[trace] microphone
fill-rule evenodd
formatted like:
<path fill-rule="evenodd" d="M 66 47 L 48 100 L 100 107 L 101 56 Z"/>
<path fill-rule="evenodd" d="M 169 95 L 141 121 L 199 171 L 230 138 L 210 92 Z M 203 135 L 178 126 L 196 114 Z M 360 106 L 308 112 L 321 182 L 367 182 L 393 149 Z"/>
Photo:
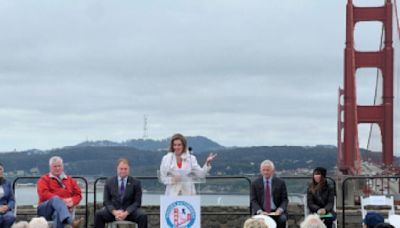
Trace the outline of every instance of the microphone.
<path fill-rule="evenodd" d="M 192 147 L 189 146 L 188 148 L 188 152 L 190 161 L 190 166 L 192 170 L 192 162 L 191 158 L 192 152 Z"/>
<path fill-rule="evenodd" d="M 190 172 L 188 176 L 190 175 L 191 177 L 193 174 L 193 170 L 192 172 L 193 166 L 191 158 L 192 151 L 192 147 L 189 146 L 188 148 L 188 152 L 190 161 Z M 193 190 L 191 186 L 190 189 L 191 195 L 193 194 Z"/>

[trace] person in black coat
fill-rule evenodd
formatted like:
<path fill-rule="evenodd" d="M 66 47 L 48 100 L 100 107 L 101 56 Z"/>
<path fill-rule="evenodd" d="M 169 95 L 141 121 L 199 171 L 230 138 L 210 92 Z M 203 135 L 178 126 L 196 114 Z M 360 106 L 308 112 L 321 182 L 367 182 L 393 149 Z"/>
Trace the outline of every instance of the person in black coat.
<path fill-rule="evenodd" d="M 139 228 L 147 228 L 147 216 L 141 208 L 142 196 L 142 190 L 140 181 L 129 175 L 129 161 L 126 159 L 119 159 L 117 163 L 117 175 L 108 179 L 104 188 L 104 198 L 103 202 L 104 206 L 101 210 L 97 211 L 95 217 L 95 228 L 104 228 L 106 223 L 112 222 L 118 220 L 125 220 L 135 222 L 137 223 Z"/>
<path fill-rule="evenodd" d="M 326 179 L 326 169 L 322 167 L 318 167 L 314 169 L 312 181 L 309 186 L 307 192 L 307 200 L 308 208 L 311 213 L 315 213 L 319 215 L 323 221 L 327 228 L 331 228 L 334 220 L 336 219 L 336 215 L 334 207 L 334 203 L 335 191 L 334 186 L 328 183 Z"/>
<path fill-rule="evenodd" d="M 253 214 L 262 214 L 271 216 L 276 222 L 278 228 L 285 228 L 287 219 L 287 209 L 288 201 L 287 190 L 285 182 L 281 179 L 274 176 L 275 168 L 273 162 L 269 160 L 264 160 L 260 166 L 260 170 L 261 176 L 252 182 L 251 187 L 251 205 Z"/>

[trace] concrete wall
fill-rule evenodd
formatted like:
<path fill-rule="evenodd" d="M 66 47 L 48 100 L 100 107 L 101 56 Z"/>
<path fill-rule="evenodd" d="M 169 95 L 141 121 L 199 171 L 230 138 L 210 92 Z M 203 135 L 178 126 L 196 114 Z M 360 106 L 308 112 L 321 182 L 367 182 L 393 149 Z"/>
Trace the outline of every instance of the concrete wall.
<path fill-rule="evenodd" d="M 241 228 L 245 220 L 250 217 L 248 207 L 223 207 L 212 206 L 208 207 L 202 207 L 202 213 L 201 217 L 202 223 L 202 227 L 209 228 Z M 304 218 L 304 209 L 302 205 L 290 204 L 288 209 L 289 215 L 289 221 L 288 223 L 290 228 L 299 227 L 299 225 Z M 361 220 L 361 212 L 356 208 L 346 208 L 346 228 L 359 228 Z M 160 219 L 158 206 L 147 206 L 143 208 L 149 216 L 149 228 L 158 228 Z M 36 215 L 36 210 L 31 206 L 18 206 L 17 221 L 25 220 L 29 220 Z M 90 205 L 89 218 L 89 227 L 94 227 L 93 222 L 93 205 Z M 84 208 L 80 207 L 77 211 L 77 217 L 84 217 Z M 342 217 L 340 209 L 338 212 L 338 227 L 342 227 L 341 225 Z"/>

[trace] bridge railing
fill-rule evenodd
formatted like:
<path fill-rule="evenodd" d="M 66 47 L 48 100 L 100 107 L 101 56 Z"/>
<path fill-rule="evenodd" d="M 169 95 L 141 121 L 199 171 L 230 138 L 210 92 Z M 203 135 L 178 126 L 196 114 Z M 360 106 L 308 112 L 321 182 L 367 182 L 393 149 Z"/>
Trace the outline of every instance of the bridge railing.
<path fill-rule="evenodd" d="M 207 211 L 202 212 L 203 215 L 222 215 L 226 214 L 251 215 L 251 204 L 250 200 L 251 182 L 256 176 L 248 177 L 250 176 L 210 176 L 206 178 L 206 183 L 202 184 L 196 185 L 197 192 L 201 195 L 217 194 L 221 194 L 223 199 L 225 194 L 229 193 L 228 197 L 232 193 L 226 190 L 229 185 L 236 187 L 234 194 L 239 194 L 243 196 L 242 199 L 248 199 L 241 202 L 241 205 L 248 204 L 248 211 L 229 212 Z M 104 184 L 106 177 L 100 177 L 94 180 L 93 185 L 89 186 L 87 179 L 85 177 L 77 176 L 73 176 L 73 178 L 81 180 L 84 184 L 83 188 L 85 212 L 85 218 L 86 228 L 89 224 L 89 201 L 93 200 L 93 211 L 95 214 L 99 199 L 100 191 L 99 193 L 100 186 Z M 306 192 L 308 184 L 311 180 L 311 176 L 279 176 L 285 181 L 288 188 L 288 193 L 289 197 L 293 196 L 294 197 L 302 198 Z M 160 195 L 164 194 L 164 185 L 159 182 L 157 176 L 136 176 L 137 179 L 141 180 L 143 188 L 150 192 L 154 190 L 155 195 Z M 37 176 L 32 177 L 17 177 L 13 182 L 13 189 L 15 193 L 18 184 L 22 185 L 27 182 L 32 183 L 35 179 L 35 183 L 41 177 Z M 335 180 L 329 177 L 326 178 L 335 186 L 337 186 Z M 302 216 L 302 214 L 294 215 L 289 215 L 289 219 L 292 217 Z M 94 194 L 89 194 L 89 188 L 92 190 Z M 37 197 L 36 192 L 30 194 L 35 194 L 34 198 Z M 93 198 L 88 198 L 93 195 Z"/>
<path fill-rule="evenodd" d="M 280 178 L 284 180 L 285 180 L 288 190 L 289 193 L 301 194 L 305 194 L 307 193 L 307 189 L 309 184 L 312 180 L 312 176 L 311 175 L 309 176 L 277 176 Z M 334 189 L 335 189 L 335 196 L 336 194 L 336 182 L 333 178 L 329 177 L 326 177 L 327 180 L 332 184 Z"/>
<path fill-rule="evenodd" d="M 209 186 L 213 183 L 212 182 L 217 180 L 225 182 L 228 181 L 235 181 L 240 180 L 244 182 L 242 183 L 248 186 L 246 188 L 249 190 L 242 194 L 247 195 L 248 195 L 249 199 L 249 213 L 245 213 L 250 215 L 251 213 L 250 196 L 251 180 L 249 177 L 243 176 L 208 176 L 210 177 L 206 177 L 206 182 L 205 184 L 197 185 L 197 190 L 200 195 L 204 195 L 208 193 L 204 189 L 204 187 Z M 163 190 L 159 190 L 164 188 L 164 185 L 163 185 L 159 183 L 158 182 L 158 178 L 155 176 L 138 176 L 134 178 L 141 180 L 142 184 L 142 188 L 144 186 L 143 182 L 146 181 L 151 181 L 153 185 L 153 190 L 154 189 L 159 189 L 154 191 L 160 195 L 164 194 Z M 94 181 L 94 185 L 93 189 L 94 193 L 94 202 L 93 200 L 94 208 L 94 213 L 96 212 L 98 200 L 98 189 L 100 184 L 104 184 L 104 181 L 108 178 L 106 177 L 99 177 Z M 216 212 L 202 212 L 202 214 L 206 215 L 213 214 L 219 214 Z M 155 183 L 158 183 L 159 188 L 155 187 L 154 186 Z M 240 214 L 244 214 L 242 213 L 237 213 Z"/>
<path fill-rule="evenodd" d="M 400 176 L 353 176 L 345 178 L 342 182 L 342 189 L 341 187 L 342 195 L 342 227 L 345 227 L 346 217 L 346 206 L 350 205 L 345 203 L 349 201 L 353 202 L 352 206 L 354 206 L 360 202 L 360 197 L 364 196 L 375 195 L 377 194 L 389 196 L 394 194 L 396 190 L 393 190 L 395 184 L 399 185 Z M 348 194 L 352 194 L 352 198 L 346 197 L 350 195 Z M 363 189 L 360 191 L 360 187 Z"/>

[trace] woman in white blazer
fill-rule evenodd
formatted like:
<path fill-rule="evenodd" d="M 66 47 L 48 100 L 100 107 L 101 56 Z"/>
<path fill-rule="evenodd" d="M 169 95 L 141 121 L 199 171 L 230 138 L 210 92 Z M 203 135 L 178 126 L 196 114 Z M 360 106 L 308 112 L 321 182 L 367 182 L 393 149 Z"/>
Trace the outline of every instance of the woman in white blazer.
<path fill-rule="evenodd" d="M 202 168 L 198 163 L 196 157 L 188 152 L 187 151 L 187 142 L 184 136 L 180 134 L 176 134 L 171 137 L 169 152 L 162 159 L 160 167 L 160 176 L 161 182 L 166 185 L 166 189 L 165 194 L 170 196 L 187 195 L 196 195 L 195 186 L 191 177 L 194 176 L 200 178 L 205 178 L 205 177 L 211 168 L 211 161 L 217 156 L 211 153 L 210 153 L 208 157 L 204 166 Z"/>

